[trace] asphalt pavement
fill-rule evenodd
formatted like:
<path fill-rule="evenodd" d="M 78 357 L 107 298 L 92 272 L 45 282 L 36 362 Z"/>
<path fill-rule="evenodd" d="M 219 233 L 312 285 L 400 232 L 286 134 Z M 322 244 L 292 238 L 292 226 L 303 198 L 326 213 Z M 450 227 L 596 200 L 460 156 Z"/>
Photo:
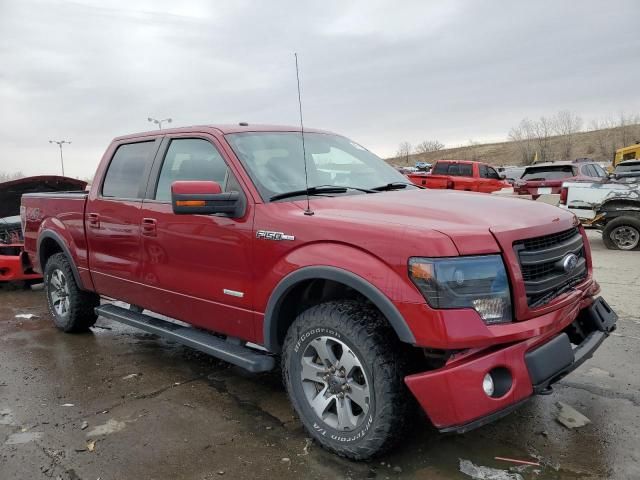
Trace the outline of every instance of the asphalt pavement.
<path fill-rule="evenodd" d="M 596 278 L 604 296 L 620 315 L 619 328 L 598 351 L 594 357 L 554 387 L 553 395 L 537 397 L 508 417 L 464 435 L 440 435 L 421 417 L 401 445 L 390 453 L 369 462 L 352 462 L 327 453 L 310 441 L 293 414 L 278 373 L 253 375 L 194 351 L 135 330 L 100 319 L 90 334 L 67 335 L 55 330 L 46 308 L 43 290 L 0 289 L 0 480 L 19 479 L 189 479 L 346 478 L 487 479 L 508 480 L 531 479 L 640 479 L 640 354 L 640 252 L 606 251 L 597 232 L 590 231 Z M 574 408 L 591 420 L 585 427 L 570 429 L 558 423 L 558 401 Z M 522 465 L 495 457 L 528 461 L 540 465 Z"/>

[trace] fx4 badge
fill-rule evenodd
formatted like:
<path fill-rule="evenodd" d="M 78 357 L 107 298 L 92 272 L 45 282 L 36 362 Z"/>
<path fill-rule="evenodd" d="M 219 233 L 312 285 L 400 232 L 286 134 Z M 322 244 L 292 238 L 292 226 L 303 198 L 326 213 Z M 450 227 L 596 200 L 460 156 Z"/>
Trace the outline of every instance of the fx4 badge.
<path fill-rule="evenodd" d="M 276 232 L 272 231 L 258 230 L 256 233 L 256 238 L 259 239 L 274 240 L 278 241 L 283 240 L 295 240 L 295 236 L 291 235 L 284 234 L 283 232 Z"/>

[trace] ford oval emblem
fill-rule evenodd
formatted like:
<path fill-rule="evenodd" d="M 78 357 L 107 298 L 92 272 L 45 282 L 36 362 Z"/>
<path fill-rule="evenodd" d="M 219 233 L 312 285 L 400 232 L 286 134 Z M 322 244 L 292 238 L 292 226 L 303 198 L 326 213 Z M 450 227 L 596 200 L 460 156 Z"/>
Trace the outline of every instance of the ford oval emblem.
<path fill-rule="evenodd" d="M 570 253 L 565 256 L 562 260 L 562 266 L 565 272 L 568 273 L 574 270 L 576 267 L 578 263 L 578 257 L 576 254 Z"/>

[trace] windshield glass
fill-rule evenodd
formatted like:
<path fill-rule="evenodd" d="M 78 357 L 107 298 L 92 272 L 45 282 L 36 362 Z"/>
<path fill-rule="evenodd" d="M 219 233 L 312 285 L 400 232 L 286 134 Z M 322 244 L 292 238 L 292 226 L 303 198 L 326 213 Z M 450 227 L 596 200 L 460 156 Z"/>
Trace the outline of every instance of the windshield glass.
<path fill-rule="evenodd" d="M 407 178 L 381 159 L 364 148 L 344 137 L 329 134 L 305 133 L 305 147 L 307 159 L 308 183 L 309 187 L 325 186 L 349 187 L 369 189 L 395 182 L 408 182 Z M 305 189 L 305 168 L 303 160 L 301 136 L 299 132 L 249 132 L 225 135 L 227 140 L 245 167 L 264 200 L 283 193 Z M 350 190 L 349 194 L 358 193 Z M 407 189 L 415 188 L 407 185 Z"/>
<path fill-rule="evenodd" d="M 527 168 L 521 178 L 524 180 L 540 181 L 549 180 L 553 180 L 569 178 L 574 176 L 573 169 L 571 166 L 558 166 L 554 167 L 547 167 Z"/>
<path fill-rule="evenodd" d="M 631 172 L 636 172 L 640 173 L 640 162 L 634 162 L 632 163 L 619 164 L 616 168 L 614 173 Z"/>

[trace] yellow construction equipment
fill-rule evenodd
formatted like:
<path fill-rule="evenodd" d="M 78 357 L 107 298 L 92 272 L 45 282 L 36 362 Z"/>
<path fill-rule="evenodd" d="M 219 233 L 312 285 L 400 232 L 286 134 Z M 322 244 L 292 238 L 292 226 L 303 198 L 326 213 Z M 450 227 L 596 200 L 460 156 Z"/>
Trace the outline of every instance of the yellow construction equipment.
<path fill-rule="evenodd" d="M 640 143 L 636 143 L 636 144 L 618 149 L 616 150 L 612 166 L 613 170 L 621 161 L 629 160 L 640 159 Z"/>

